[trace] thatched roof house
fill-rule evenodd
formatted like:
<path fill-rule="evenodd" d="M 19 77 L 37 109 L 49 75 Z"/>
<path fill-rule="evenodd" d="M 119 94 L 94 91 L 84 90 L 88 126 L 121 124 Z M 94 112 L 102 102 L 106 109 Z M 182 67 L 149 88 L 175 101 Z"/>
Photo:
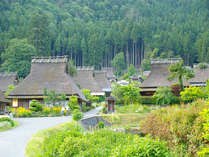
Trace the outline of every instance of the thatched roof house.
<path fill-rule="evenodd" d="M 89 89 L 91 91 L 92 95 L 104 95 L 104 93 L 96 80 L 95 81 L 94 74 L 94 69 L 93 67 L 89 67 L 85 66 L 87 67 L 77 67 L 77 75 L 73 77 L 73 79 L 77 86 L 81 89 Z"/>
<path fill-rule="evenodd" d="M 107 79 L 107 72 L 105 71 L 94 71 L 94 77 L 96 81 L 102 90 L 108 88 L 112 87 L 111 86 L 111 82 Z"/>
<path fill-rule="evenodd" d="M 209 81 L 209 67 L 203 68 L 205 69 L 200 69 L 199 66 L 196 66 L 195 65 L 194 70 L 195 77 L 189 80 L 190 85 L 193 86 L 205 86 L 207 81 L 208 79 Z"/>
<path fill-rule="evenodd" d="M 103 66 L 102 71 L 106 71 L 107 73 L 107 79 L 111 81 L 115 81 L 116 77 L 114 74 L 113 69 L 112 67 L 104 67 Z"/>
<path fill-rule="evenodd" d="M 8 98 L 14 99 L 13 100 L 13 105 L 14 107 L 21 106 L 27 107 L 31 99 L 38 99 L 43 100 L 44 91 L 45 87 L 48 91 L 53 90 L 57 93 L 62 94 L 66 94 L 67 96 L 76 95 L 81 99 L 85 101 L 85 97 L 76 85 L 72 79 L 67 73 L 67 58 L 65 57 L 40 57 L 38 58 L 33 58 L 32 60 L 31 71 L 29 75 L 9 94 Z"/>
<path fill-rule="evenodd" d="M 141 84 L 140 88 L 142 88 L 141 93 L 142 95 L 146 95 L 149 96 L 153 95 L 157 88 L 158 87 L 162 87 L 169 86 L 176 82 L 177 82 L 177 80 L 169 81 L 168 79 L 169 73 L 170 75 L 169 68 L 170 64 L 175 63 L 179 61 L 178 59 L 171 59 L 169 60 L 160 60 L 162 61 L 156 60 L 151 62 L 151 72 L 145 81 Z M 184 85 L 188 85 L 189 84 L 185 81 L 184 80 Z"/>
<path fill-rule="evenodd" d="M 0 73 L 0 89 L 2 92 L 6 92 L 8 90 L 8 86 L 14 84 L 12 85 L 17 85 L 18 81 L 18 77 L 17 77 L 16 73 Z"/>
<path fill-rule="evenodd" d="M 2 91 L 0 91 L 0 114 L 4 114 L 6 111 L 6 105 L 7 107 L 10 103 L 11 102 L 7 99 L 6 98 L 6 97 Z"/>

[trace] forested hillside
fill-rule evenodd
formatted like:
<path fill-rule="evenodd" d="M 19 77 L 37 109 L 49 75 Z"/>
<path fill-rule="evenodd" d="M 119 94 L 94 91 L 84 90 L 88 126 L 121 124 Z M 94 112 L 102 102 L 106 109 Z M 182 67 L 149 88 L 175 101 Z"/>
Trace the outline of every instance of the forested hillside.
<path fill-rule="evenodd" d="M 139 66 L 144 56 L 165 58 L 178 56 L 182 57 L 187 65 L 196 62 L 209 62 L 209 0 L 128 0 L 0 0 L 0 36 L 1 70 L 6 71 L 17 71 L 19 76 L 24 77 L 28 74 L 29 70 L 24 69 L 29 69 L 31 56 L 66 55 L 73 59 L 76 65 L 93 65 L 97 68 L 111 66 L 111 61 L 118 52 L 123 52 L 126 60 L 126 64 L 132 64 Z"/>

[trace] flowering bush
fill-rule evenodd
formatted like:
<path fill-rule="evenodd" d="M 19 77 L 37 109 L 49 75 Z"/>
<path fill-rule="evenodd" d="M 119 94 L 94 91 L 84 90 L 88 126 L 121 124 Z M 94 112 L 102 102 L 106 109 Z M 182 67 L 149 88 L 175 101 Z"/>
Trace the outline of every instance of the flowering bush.
<path fill-rule="evenodd" d="M 199 153 L 198 151 L 198 155 L 203 157 L 208 156 L 209 156 L 209 100 L 207 103 L 207 108 L 206 108 L 201 112 L 201 116 L 202 116 L 204 121 L 203 130 L 204 130 L 203 135 L 204 140 L 205 138 L 205 143 L 208 143 L 204 145 L 206 146 L 203 148 L 202 149 Z"/>
<path fill-rule="evenodd" d="M 202 137 L 203 129 L 203 119 L 199 114 L 202 109 L 205 108 L 205 101 L 203 100 L 198 100 L 189 105 L 179 106 L 174 106 L 163 108 L 160 109 L 153 112 L 149 115 L 147 117 L 144 121 L 141 127 L 141 131 L 145 134 L 150 134 L 154 137 L 160 137 L 161 140 L 167 141 L 171 149 L 173 149 L 178 154 L 183 153 L 187 153 L 189 157 L 190 156 L 195 156 L 200 147 L 203 143 Z"/>
<path fill-rule="evenodd" d="M 20 107 L 16 109 L 12 109 L 12 111 L 15 117 L 28 117 L 32 116 L 32 111 L 24 108 L 22 107 Z"/>

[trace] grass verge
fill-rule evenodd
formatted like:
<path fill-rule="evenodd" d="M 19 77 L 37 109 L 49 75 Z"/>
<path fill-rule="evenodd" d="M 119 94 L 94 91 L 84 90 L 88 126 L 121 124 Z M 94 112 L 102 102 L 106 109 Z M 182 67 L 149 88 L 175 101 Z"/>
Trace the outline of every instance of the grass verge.
<path fill-rule="evenodd" d="M 27 144 L 25 152 L 26 157 L 36 157 L 40 156 L 41 152 L 40 153 L 41 149 L 40 149 L 43 143 L 45 137 L 50 136 L 59 132 L 66 131 L 70 129 L 73 123 L 77 123 L 72 121 L 70 122 L 64 123 L 51 128 L 42 130 L 37 133 L 31 138 Z"/>
<path fill-rule="evenodd" d="M 7 122 L 5 124 L 3 127 L 0 127 L 0 132 L 3 132 L 17 127 L 18 125 L 19 127 L 19 123 L 16 121 L 14 121 L 14 126 L 11 126 L 11 123 Z"/>

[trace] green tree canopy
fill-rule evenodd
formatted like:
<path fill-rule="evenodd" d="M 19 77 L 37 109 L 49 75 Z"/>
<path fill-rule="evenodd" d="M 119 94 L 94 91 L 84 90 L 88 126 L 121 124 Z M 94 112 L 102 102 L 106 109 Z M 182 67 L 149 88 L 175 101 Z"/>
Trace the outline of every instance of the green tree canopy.
<path fill-rule="evenodd" d="M 17 72 L 18 77 L 22 77 L 23 78 L 27 76 L 29 74 L 30 70 L 32 56 L 36 54 L 36 50 L 33 45 L 29 44 L 27 40 L 28 39 L 12 39 L 9 43 L 9 45 L 5 52 L 1 55 L 3 62 L 2 67 L 1 65 L 1 70 L 8 72 Z"/>
<path fill-rule="evenodd" d="M 115 70 L 116 77 L 117 76 L 121 76 L 126 67 L 124 54 L 125 53 L 121 52 L 117 54 L 114 58 L 111 63 Z"/>
<path fill-rule="evenodd" d="M 184 78 L 188 80 L 193 77 L 194 77 L 194 74 L 192 70 L 184 66 L 183 60 L 181 60 L 181 61 L 170 65 L 169 68 L 169 70 L 171 73 L 168 78 L 168 80 L 173 80 L 177 78 L 181 87 L 182 92 L 184 90 L 183 79 Z"/>

